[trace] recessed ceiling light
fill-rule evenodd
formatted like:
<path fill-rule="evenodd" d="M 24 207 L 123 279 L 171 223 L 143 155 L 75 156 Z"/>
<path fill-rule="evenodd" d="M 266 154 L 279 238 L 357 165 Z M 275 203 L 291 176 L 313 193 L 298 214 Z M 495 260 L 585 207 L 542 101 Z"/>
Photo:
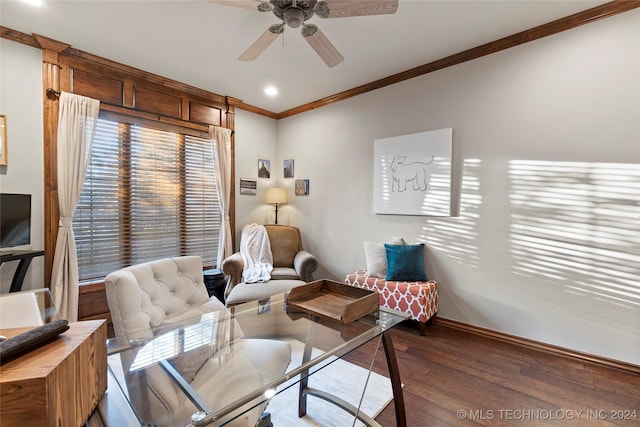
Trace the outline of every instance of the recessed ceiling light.
<path fill-rule="evenodd" d="M 23 2 L 30 5 L 35 6 L 44 6 L 45 3 L 44 0 L 20 0 Z"/>
<path fill-rule="evenodd" d="M 268 86 L 264 89 L 264 93 L 269 96 L 274 96 L 278 95 L 279 92 L 277 88 L 273 86 Z"/>

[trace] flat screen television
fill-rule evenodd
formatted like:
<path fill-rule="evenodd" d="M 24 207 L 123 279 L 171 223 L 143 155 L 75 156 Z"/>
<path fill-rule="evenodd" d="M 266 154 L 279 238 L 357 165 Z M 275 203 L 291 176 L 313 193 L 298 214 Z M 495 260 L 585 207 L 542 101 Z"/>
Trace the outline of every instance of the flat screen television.
<path fill-rule="evenodd" d="M 31 194 L 14 194 L 2 193 L 0 196 L 0 248 L 7 248 L 31 244 L 31 235 L 30 231 L 31 221 Z"/>

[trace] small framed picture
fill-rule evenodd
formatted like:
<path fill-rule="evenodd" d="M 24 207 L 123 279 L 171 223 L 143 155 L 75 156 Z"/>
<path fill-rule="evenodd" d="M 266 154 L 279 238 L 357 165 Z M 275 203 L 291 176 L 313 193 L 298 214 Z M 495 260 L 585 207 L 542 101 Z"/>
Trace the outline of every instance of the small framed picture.
<path fill-rule="evenodd" d="M 240 178 L 240 194 L 243 195 L 254 195 L 254 197 L 257 193 L 257 180 L 253 179 Z"/>
<path fill-rule="evenodd" d="M 0 115 L 0 165 L 7 165 L 8 155 L 8 150 L 7 129 L 7 120 L 5 115 Z"/>
<path fill-rule="evenodd" d="M 258 162 L 258 177 L 261 178 L 270 178 L 271 176 L 271 171 L 270 160 L 263 159 L 259 159 Z"/>
<path fill-rule="evenodd" d="M 284 178 L 293 178 L 294 176 L 294 160 L 292 159 L 286 159 L 288 160 L 284 160 L 284 172 L 283 174 Z"/>
<path fill-rule="evenodd" d="M 301 196 L 308 195 L 309 193 L 309 179 L 302 179 L 298 180 L 295 180 L 295 193 L 297 196 Z"/>

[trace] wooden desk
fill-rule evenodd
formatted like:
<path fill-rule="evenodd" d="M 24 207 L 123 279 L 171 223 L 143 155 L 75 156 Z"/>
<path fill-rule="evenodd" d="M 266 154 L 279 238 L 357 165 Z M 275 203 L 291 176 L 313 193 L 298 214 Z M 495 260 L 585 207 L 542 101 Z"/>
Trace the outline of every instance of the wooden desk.
<path fill-rule="evenodd" d="M 20 261 L 14 275 L 10 288 L 10 292 L 17 292 L 21 291 L 24 279 L 29 266 L 33 258 L 45 255 L 43 250 L 36 251 L 32 250 L 17 250 L 4 253 L 0 253 L 0 265 L 5 262 L 17 260 Z"/>
<path fill-rule="evenodd" d="M 105 320 L 95 320 L 69 323 L 70 329 L 49 343 L 0 366 L 0 418 L 3 427 L 30 425 L 53 427 L 60 426 L 79 427 L 87 420 L 104 394 L 107 384 L 107 352 L 106 345 L 107 333 Z M 0 334 L 10 337 L 17 335 L 31 328 L 1 329 Z"/>

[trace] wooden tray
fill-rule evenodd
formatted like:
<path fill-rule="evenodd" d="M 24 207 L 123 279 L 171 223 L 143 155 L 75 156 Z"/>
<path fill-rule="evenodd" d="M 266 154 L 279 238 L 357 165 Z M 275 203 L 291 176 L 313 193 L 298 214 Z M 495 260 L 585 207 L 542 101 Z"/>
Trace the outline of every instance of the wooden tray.
<path fill-rule="evenodd" d="M 350 286 L 340 283 L 324 279 L 312 282 L 292 289 L 287 296 L 287 311 L 302 311 L 328 319 L 335 320 L 348 324 L 368 314 L 375 312 L 379 309 L 379 297 L 376 292 Z"/>

